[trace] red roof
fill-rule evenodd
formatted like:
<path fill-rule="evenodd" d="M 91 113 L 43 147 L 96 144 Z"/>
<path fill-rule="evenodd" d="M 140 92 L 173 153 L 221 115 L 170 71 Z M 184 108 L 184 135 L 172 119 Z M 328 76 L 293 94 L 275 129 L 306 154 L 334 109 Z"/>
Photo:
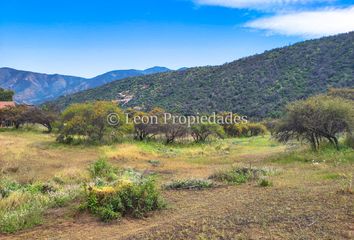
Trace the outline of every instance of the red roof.
<path fill-rule="evenodd" d="M 0 101 L 0 109 L 7 107 L 14 107 L 15 106 L 15 102 L 11 101 L 3 102 Z"/>

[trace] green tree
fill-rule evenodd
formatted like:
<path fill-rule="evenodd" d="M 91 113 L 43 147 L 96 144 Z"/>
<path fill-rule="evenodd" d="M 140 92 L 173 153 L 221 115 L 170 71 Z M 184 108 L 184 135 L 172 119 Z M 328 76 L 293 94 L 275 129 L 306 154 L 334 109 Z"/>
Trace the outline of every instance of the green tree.
<path fill-rule="evenodd" d="M 98 101 L 94 102 L 70 105 L 62 114 L 61 119 L 61 125 L 59 130 L 60 134 L 58 138 L 59 141 L 65 142 L 76 137 L 76 136 L 81 137 L 89 141 L 95 142 L 110 141 L 115 140 L 125 132 L 127 126 L 125 122 L 125 117 L 123 111 L 114 103 L 106 101 Z"/>
<path fill-rule="evenodd" d="M 0 101 L 13 101 L 14 92 L 10 90 L 6 90 L 2 88 L 0 88 Z"/>
<path fill-rule="evenodd" d="M 346 132 L 351 134 L 354 124 L 354 114 L 353 101 L 347 100 L 340 98 L 320 95 L 318 96 L 312 97 L 306 100 L 297 101 L 288 105 L 287 108 L 285 117 L 282 119 L 277 127 L 275 137 L 281 141 L 286 142 L 292 139 L 298 139 L 307 141 L 311 143 L 313 149 L 318 150 L 321 140 L 326 139 L 338 149 L 339 148 L 338 141 L 338 134 Z"/>
<path fill-rule="evenodd" d="M 208 137 L 213 136 L 219 137 L 223 137 L 225 133 L 222 127 L 222 126 L 219 125 L 214 123 L 202 123 L 198 124 L 195 124 L 191 126 L 191 134 L 193 138 L 196 142 L 205 142 Z"/>

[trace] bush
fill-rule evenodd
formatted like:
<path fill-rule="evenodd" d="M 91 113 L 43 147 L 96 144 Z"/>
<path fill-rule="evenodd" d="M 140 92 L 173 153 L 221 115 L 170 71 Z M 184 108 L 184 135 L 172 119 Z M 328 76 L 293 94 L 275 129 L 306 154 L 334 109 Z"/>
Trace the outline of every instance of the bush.
<path fill-rule="evenodd" d="M 249 133 L 248 132 L 249 136 L 254 136 L 265 135 L 267 131 L 267 129 L 263 124 L 259 123 L 248 123 L 247 125 Z"/>
<path fill-rule="evenodd" d="M 234 124 L 232 125 L 228 125 L 228 126 L 224 128 L 227 135 L 231 137 L 238 137 L 247 136 L 249 129 L 247 124 Z"/>
<path fill-rule="evenodd" d="M 98 186 L 88 187 L 86 193 L 86 202 L 85 207 L 91 212 L 97 215 L 102 221 L 109 221 L 126 215 L 130 215 L 134 217 L 144 217 L 148 212 L 161 209 L 164 205 L 159 192 L 156 187 L 155 182 L 152 178 L 143 178 L 141 181 L 137 182 L 125 179 L 121 179 L 111 186 Z"/>
<path fill-rule="evenodd" d="M 278 125 L 275 136 L 280 142 L 287 142 L 294 139 L 299 140 L 303 140 L 309 142 L 314 150 L 319 150 L 320 143 L 325 138 L 339 150 L 338 135 L 345 132 L 350 133 L 354 127 L 354 115 L 353 102 L 345 99 L 320 95 L 305 100 L 297 101 L 288 105 L 286 114 L 285 116 Z"/>
<path fill-rule="evenodd" d="M 203 189 L 210 188 L 214 187 L 215 185 L 212 181 L 208 180 L 198 179 L 190 179 L 188 180 L 176 180 L 172 182 L 168 183 L 163 186 L 166 189 L 171 190 L 190 189 L 194 189 L 199 190 Z"/>
<path fill-rule="evenodd" d="M 111 102 L 99 101 L 79 104 L 74 104 L 70 106 L 62 113 L 61 122 L 59 129 L 60 134 L 57 140 L 63 143 L 71 143 L 76 138 L 80 138 L 82 141 L 86 141 L 94 143 L 109 142 L 117 141 L 120 136 L 127 131 L 123 112 L 119 109 L 117 105 Z"/>
<path fill-rule="evenodd" d="M 224 131 L 222 127 L 220 125 L 211 123 L 206 123 L 208 124 L 198 124 L 192 125 L 191 130 L 191 134 L 195 142 L 205 142 L 207 138 L 211 136 L 222 137 L 224 136 Z"/>
<path fill-rule="evenodd" d="M 1 200 L 0 211 L 0 231 L 3 232 L 10 233 L 14 232 L 34 226 L 42 222 L 42 216 L 45 210 L 48 199 L 40 194 L 34 194 L 23 192 L 13 192 L 8 198 Z"/>
<path fill-rule="evenodd" d="M 16 182 L 5 179 L 1 179 L 0 182 L 0 199 L 5 198 L 9 196 L 11 192 L 15 191 L 21 188 L 21 185 Z"/>
<path fill-rule="evenodd" d="M 259 181 L 258 185 L 261 187 L 268 187 L 273 185 L 273 184 L 269 179 L 263 178 Z"/>
<path fill-rule="evenodd" d="M 42 220 L 44 212 L 49 208 L 65 206 L 69 202 L 74 200 L 80 193 L 80 189 L 78 185 L 74 186 L 68 186 L 62 189 L 58 189 L 47 183 L 38 183 L 22 185 L 15 182 L 2 180 L 1 183 L 2 189 L 1 187 L 0 216 L 0 232 L 5 232 L 9 233 L 28 228 L 40 224 Z"/>
<path fill-rule="evenodd" d="M 106 181 L 111 181 L 116 179 L 117 177 L 116 172 L 117 174 L 117 170 L 104 159 L 100 159 L 90 165 L 89 170 L 90 174 L 92 178 L 102 178 L 108 180 Z"/>
<path fill-rule="evenodd" d="M 267 172 L 265 169 L 247 168 L 234 168 L 230 170 L 223 170 L 215 173 L 208 178 L 211 179 L 218 181 L 234 184 L 241 184 L 246 182 L 249 181 L 258 179 L 263 176 L 267 174 Z"/>

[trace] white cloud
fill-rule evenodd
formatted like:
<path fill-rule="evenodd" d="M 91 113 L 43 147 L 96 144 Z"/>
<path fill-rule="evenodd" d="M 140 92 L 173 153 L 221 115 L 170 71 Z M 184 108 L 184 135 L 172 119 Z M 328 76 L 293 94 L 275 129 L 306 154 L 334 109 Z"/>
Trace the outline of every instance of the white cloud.
<path fill-rule="evenodd" d="M 194 0 L 197 4 L 202 5 L 220 6 L 224 7 L 235 8 L 242 8 L 265 9 L 277 7 L 282 7 L 292 5 L 305 4 L 317 2 L 325 2 L 334 1 L 332 0 Z"/>
<path fill-rule="evenodd" d="M 354 31 L 354 6 L 340 9 L 327 9 L 315 11 L 308 11 L 291 13 L 282 15 L 278 15 L 270 17 L 261 18 L 247 23 L 245 26 L 251 28 L 268 31 L 270 33 L 276 33 L 286 35 L 293 35 L 309 37 L 313 37 L 324 36 L 347 32 Z"/>

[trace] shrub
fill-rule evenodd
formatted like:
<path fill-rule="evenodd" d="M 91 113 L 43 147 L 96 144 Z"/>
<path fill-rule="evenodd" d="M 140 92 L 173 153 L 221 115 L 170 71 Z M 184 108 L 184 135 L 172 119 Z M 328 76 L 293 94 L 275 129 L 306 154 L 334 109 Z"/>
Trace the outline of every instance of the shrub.
<path fill-rule="evenodd" d="M 75 199 L 80 193 L 80 189 L 78 185 L 74 186 L 70 186 L 60 189 L 54 188 L 51 184 L 45 183 L 38 183 L 22 185 L 15 182 L 6 181 L 7 183 L 1 185 L 6 187 L 1 189 L 6 189 L 5 193 L 0 200 L 0 232 L 13 232 L 34 226 L 41 223 L 45 211 L 49 208 L 60 207 Z"/>
<path fill-rule="evenodd" d="M 176 180 L 172 182 L 168 183 L 163 186 L 164 188 L 170 190 L 175 189 L 173 190 L 186 189 L 195 189 L 199 190 L 203 189 L 210 188 L 214 187 L 215 185 L 212 181 L 208 180 L 198 179 L 189 179 L 187 180 Z"/>
<path fill-rule="evenodd" d="M 319 95 L 319 96 L 312 97 L 306 100 L 297 101 L 287 106 L 286 115 L 278 125 L 275 136 L 280 141 L 287 142 L 293 139 L 302 140 L 309 142 L 314 150 L 318 150 L 320 145 L 321 140 L 326 139 L 338 149 L 339 149 L 338 138 L 338 134 L 346 132 L 349 134 L 354 127 L 354 110 L 352 106 L 353 105 L 352 101 L 339 98 Z"/>
<path fill-rule="evenodd" d="M 33 194 L 26 192 L 14 192 L 5 199 L 1 200 L 0 211 L 0 231 L 3 232 L 11 233 L 16 231 L 34 226 L 42 222 L 42 215 L 45 209 L 48 199 L 40 194 Z"/>
<path fill-rule="evenodd" d="M 118 181 L 111 186 L 96 186 L 88 187 L 86 193 L 86 202 L 85 207 L 91 212 L 97 215 L 102 221 L 109 221 L 125 215 L 130 215 L 134 217 L 142 217 L 151 211 L 161 209 L 164 205 L 159 192 L 156 187 L 155 182 L 152 178 L 144 178 L 140 181 L 136 182 L 126 179 L 122 179 Z"/>
<path fill-rule="evenodd" d="M 109 164 L 105 159 L 101 158 L 90 165 L 89 170 L 90 174 L 92 178 L 101 178 L 105 179 L 109 181 L 115 180 L 117 177 L 116 172 L 117 172 L 112 165 Z"/>
<path fill-rule="evenodd" d="M 195 142 L 205 142 L 207 138 L 211 136 L 222 137 L 224 136 L 224 131 L 222 127 L 220 125 L 211 123 L 206 123 L 208 124 L 198 124 L 192 125 L 191 130 L 191 134 Z"/>
<path fill-rule="evenodd" d="M 9 179 L 1 179 L 0 182 L 0 199 L 3 198 L 5 198 L 9 196 L 11 192 L 15 191 L 21 188 L 21 185 L 16 182 L 8 180 Z"/>
<path fill-rule="evenodd" d="M 267 131 L 267 129 L 263 124 L 259 123 L 248 123 L 247 125 L 249 132 L 249 136 L 254 136 L 265 135 Z"/>
<path fill-rule="evenodd" d="M 123 112 L 119 109 L 117 105 L 111 102 L 99 101 L 79 104 L 74 104 L 70 106 L 62 113 L 61 122 L 59 129 L 60 134 L 57 140 L 66 143 L 71 142 L 75 137 L 83 139 L 83 140 L 95 143 L 108 142 L 116 141 L 126 130 L 126 126 Z M 112 118 L 108 117 L 112 115 Z"/>
<path fill-rule="evenodd" d="M 273 184 L 269 179 L 263 178 L 259 181 L 258 185 L 261 187 L 268 187 L 273 185 Z"/>
<path fill-rule="evenodd" d="M 231 137 L 238 137 L 247 136 L 249 129 L 247 124 L 234 124 L 232 125 L 228 125 L 228 126 L 224 128 L 227 135 Z"/>
<path fill-rule="evenodd" d="M 234 184 L 241 184 L 251 180 L 255 180 L 267 174 L 267 171 L 263 169 L 251 168 L 233 168 L 230 170 L 223 170 L 215 173 L 208 178 L 211 179 L 218 181 Z"/>

